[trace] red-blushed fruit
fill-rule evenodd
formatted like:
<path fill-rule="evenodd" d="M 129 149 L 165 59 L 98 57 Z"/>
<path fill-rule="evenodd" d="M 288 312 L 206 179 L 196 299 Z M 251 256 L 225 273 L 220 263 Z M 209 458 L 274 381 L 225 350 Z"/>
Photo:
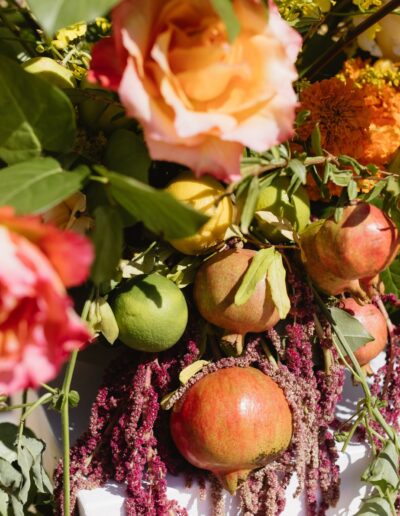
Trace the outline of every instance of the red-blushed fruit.
<path fill-rule="evenodd" d="M 250 367 L 245 368 L 233 367 L 218 370 L 202 378 L 190 388 L 187 392 L 173 407 L 170 422 L 172 437 L 180 453 L 194 466 L 213 472 L 229 492 L 234 493 L 240 481 L 245 480 L 252 470 L 265 465 L 278 457 L 289 446 L 293 431 L 292 414 L 282 389 L 270 378 L 257 369 Z"/>
<path fill-rule="evenodd" d="M 246 249 L 231 249 L 217 254 L 212 258 L 204 262 L 197 273 L 194 286 L 194 297 L 198 310 L 207 321 L 228 331 L 232 337 L 225 339 L 232 343 L 242 339 L 247 332 L 262 332 L 272 328 L 280 319 L 271 295 L 270 287 L 265 277 L 259 281 L 253 293 L 246 303 L 236 306 L 234 302 L 235 295 L 242 282 L 243 277 L 257 251 Z"/>
<path fill-rule="evenodd" d="M 315 248 L 320 259 L 329 271 L 341 278 L 351 280 L 375 276 L 389 265 L 397 254 L 399 247 L 399 238 L 398 231 L 394 223 L 387 215 L 374 205 L 360 202 L 354 205 L 348 206 L 344 209 L 342 216 L 338 222 L 328 218 L 321 227 L 315 237 Z"/>
<path fill-rule="evenodd" d="M 368 304 L 361 306 L 352 298 L 347 298 L 342 300 L 339 306 L 348 312 L 361 323 L 374 339 L 357 349 L 354 354 L 361 366 L 367 366 L 371 360 L 377 356 L 385 348 L 388 337 L 388 331 L 385 318 L 379 309 L 374 304 Z"/>
<path fill-rule="evenodd" d="M 301 235 L 301 240 L 302 259 L 309 276 L 317 287 L 324 292 L 331 295 L 335 295 L 345 292 L 349 292 L 360 301 L 365 302 L 371 294 L 370 279 L 378 274 L 392 262 L 398 252 L 399 244 L 399 237 L 397 229 L 393 222 L 380 210 L 374 206 L 364 203 L 358 204 L 346 207 L 339 222 L 330 219 L 313 222 Z"/>

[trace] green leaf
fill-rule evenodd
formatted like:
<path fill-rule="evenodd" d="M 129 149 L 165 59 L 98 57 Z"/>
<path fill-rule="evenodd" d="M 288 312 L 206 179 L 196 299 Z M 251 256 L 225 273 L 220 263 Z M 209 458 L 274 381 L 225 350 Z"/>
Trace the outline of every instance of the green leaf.
<path fill-rule="evenodd" d="M 11 464 L 4 459 L 0 457 L 0 486 L 5 488 L 14 490 L 18 489 L 20 485 L 22 480 L 22 476 L 20 472 L 15 469 Z"/>
<path fill-rule="evenodd" d="M 66 152 L 71 148 L 75 137 L 75 113 L 72 105 L 69 100 L 61 90 L 47 82 L 23 70 L 20 65 L 7 58 L 0 56 L 0 110 L 1 114 L 0 135 L 0 158 L 8 164 L 12 164 L 39 156 L 43 150 L 55 152 Z"/>
<path fill-rule="evenodd" d="M 110 180 L 110 192 L 116 201 L 137 219 L 143 222 L 147 228 L 169 240 L 180 238 L 192 235 L 198 231 L 207 221 L 209 217 L 178 201 L 167 192 L 153 188 L 131 178 L 97 167 L 98 171 Z"/>
<path fill-rule="evenodd" d="M 355 516 L 387 516 L 392 513 L 390 505 L 387 500 L 379 496 L 375 490 L 374 495 L 369 498 L 364 500 L 359 510 Z"/>
<path fill-rule="evenodd" d="M 241 231 L 246 234 L 247 233 L 255 212 L 260 190 L 259 186 L 259 182 L 258 178 L 254 176 L 249 183 L 244 204 L 243 210 L 241 216 Z"/>
<path fill-rule="evenodd" d="M 396 258 L 389 267 L 380 273 L 380 278 L 383 282 L 385 286 L 385 291 L 388 293 L 392 293 L 399 297 L 400 295 L 400 259 Z"/>
<path fill-rule="evenodd" d="M 0 516 L 7 516 L 8 514 L 9 500 L 9 496 L 6 492 L 1 489 L 0 490 Z"/>
<path fill-rule="evenodd" d="M 51 208 L 82 188 L 84 183 L 90 172 L 85 166 L 70 172 L 63 171 L 59 163 L 51 158 L 37 158 L 26 162 L 15 164 L 0 170 L 0 205 L 9 205 L 14 207 L 19 214 L 43 212 Z"/>
<path fill-rule="evenodd" d="M 358 320 L 347 312 L 336 307 L 330 307 L 329 309 L 334 323 L 342 333 L 353 352 L 368 342 L 374 340 L 370 334 Z M 346 353 L 335 335 L 333 337 L 337 346 L 341 349 L 342 353 L 346 356 Z"/>
<path fill-rule="evenodd" d="M 92 239 L 95 247 L 95 259 L 91 271 L 91 277 L 95 284 L 99 285 L 103 282 L 109 280 L 114 276 L 122 253 L 123 243 L 123 233 L 121 217 L 116 208 L 105 205 L 97 207 L 94 213 L 95 221 L 95 228 L 92 235 Z"/>
<path fill-rule="evenodd" d="M 286 271 L 283 262 L 282 255 L 274 249 L 273 259 L 267 272 L 267 278 L 271 291 L 272 299 L 275 305 L 281 319 L 284 319 L 290 311 L 290 300 L 287 292 L 286 281 Z"/>
<path fill-rule="evenodd" d="M 56 30 L 78 22 L 85 22 L 94 20 L 95 18 L 106 14 L 118 0 L 28 0 L 31 9 L 37 18 L 40 24 L 49 35 L 53 35 Z"/>
<path fill-rule="evenodd" d="M 362 480 L 376 486 L 383 493 L 387 493 L 394 492 L 397 488 L 399 484 L 399 456 L 396 447 L 392 441 L 387 441 L 386 445 L 379 453 L 372 463 L 362 475 Z"/>
<path fill-rule="evenodd" d="M 17 459 L 17 454 L 15 450 L 15 442 L 17 435 L 17 426 L 11 423 L 6 422 L 0 424 L 0 457 L 4 459 L 10 463 Z"/>
<path fill-rule="evenodd" d="M 380 180 L 382 181 L 377 182 L 373 189 L 371 191 L 364 195 L 363 200 L 366 202 L 370 202 L 380 195 L 380 194 L 384 189 L 388 183 L 384 180 Z"/>
<path fill-rule="evenodd" d="M 358 193 L 357 182 L 352 179 L 351 179 L 347 186 L 347 195 L 348 193 L 349 200 L 353 200 L 357 198 Z"/>
<path fill-rule="evenodd" d="M 105 151 L 104 162 L 108 169 L 126 175 L 143 182 L 148 183 L 148 177 L 151 161 L 147 148 L 143 139 L 133 132 L 123 129 L 112 132 Z"/>
<path fill-rule="evenodd" d="M 17 497 L 13 495 L 11 495 L 11 501 L 12 515 L 15 516 L 26 516 L 24 512 L 24 508 L 23 504 L 19 501 Z"/>
<path fill-rule="evenodd" d="M 330 173 L 330 178 L 333 183 L 339 186 L 343 187 L 347 187 L 352 179 L 353 175 L 351 171 L 344 170 L 332 171 L 335 169 L 331 168 Z"/>
<path fill-rule="evenodd" d="M 314 128 L 311 135 L 311 146 L 313 151 L 315 155 L 319 156 L 323 156 L 323 152 L 321 144 L 321 135 L 318 123 L 317 123 Z"/>
<path fill-rule="evenodd" d="M 244 276 L 239 288 L 235 294 L 234 303 L 239 306 L 245 304 L 253 294 L 257 285 L 262 279 L 266 277 L 267 271 L 274 259 L 275 249 L 273 247 L 266 249 L 261 249 L 253 258 Z"/>
<path fill-rule="evenodd" d="M 290 160 L 287 166 L 293 173 L 296 178 L 301 181 L 302 184 L 306 184 L 306 179 L 307 171 L 305 165 L 300 160 L 296 159 L 291 159 L 293 160 Z"/>
<path fill-rule="evenodd" d="M 238 19 L 234 10 L 233 4 L 231 0 L 211 0 L 211 4 L 224 23 L 226 27 L 229 39 L 231 42 L 239 35 L 240 31 L 240 24 Z"/>

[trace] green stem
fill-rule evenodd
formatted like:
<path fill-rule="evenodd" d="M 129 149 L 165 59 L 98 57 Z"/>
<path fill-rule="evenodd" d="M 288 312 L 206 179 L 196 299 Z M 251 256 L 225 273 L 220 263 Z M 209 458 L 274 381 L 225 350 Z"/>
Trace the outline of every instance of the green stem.
<path fill-rule="evenodd" d="M 65 516 L 70 516 L 70 446 L 69 423 L 69 396 L 72 379 L 76 363 L 79 350 L 76 349 L 72 351 L 65 375 L 61 392 L 62 396 L 61 413 L 63 452 L 63 508 Z M 95 288 L 93 287 L 90 294 L 83 307 L 81 315 L 82 320 L 87 320 L 90 308 L 95 292 Z"/>
<path fill-rule="evenodd" d="M 346 450 L 357 428 L 361 422 L 364 416 L 364 413 L 361 413 L 356 420 L 349 431 L 345 442 L 341 451 L 344 454 Z"/>
<path fill-rule="evenodd" d="M 78 353 L 78 349 L 75 349 L 72 353 L 67 369 L 63 384 L 62 391 L 63 395 L 61 409 L 62 434 L 63 446 L 63 490 L 64 496 L 63 503 L 64 515 L 69 516 L 70 514 L 70 446 L 69 423 L 69 394 L 74 370 L 76 363 Z"/>

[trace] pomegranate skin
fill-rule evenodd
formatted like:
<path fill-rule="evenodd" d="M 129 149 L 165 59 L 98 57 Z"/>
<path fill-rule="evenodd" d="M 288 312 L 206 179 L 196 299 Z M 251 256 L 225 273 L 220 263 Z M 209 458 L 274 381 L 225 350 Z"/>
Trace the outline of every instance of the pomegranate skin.
<path fill-rule="evenodd" d="M 315 237 L 315 250 L 324 267 L 338 277 L 348 280 L 352 280 L 374 276 L 386 268 L 393 260 L 397 254 L 399 247 L 399 237 L 397 228 L 388 216 L 378 208 L 373 205 L 361 202 L 354 205 L 346 207 L 339 222 L 336 222 L 332 219 L 328 219 L 323 223 Z"/>
<path fill-rule="evenodd" d="M 265 278 L 257 284 L 254 292 L 247 302 L 239 306 L 235 305 L 234 301 L 235 295 L 250 264 L 257 252 L 247 249 L 232 249 L 217 254 L 202 265 L 197 273 L 194 286 L 194 298 L 198 309 L 202 316 L 209 322 L 227 330 L 243 335 L 249 332 L 261 332 L 272 328 L 280 319 L 272 299 L 269 285 Z"/>
<path fill-rule="evenodd" d="M 174 405 L 170 421 L 170 426 L 173 439 L 180 453 L 194 466 L 211 471 L 218 477 L 225 488 L 234 494 L 239 481 L 246 479 L 251 470 L 266 465 L 287 449 L 291 441 L 293 424 L 291 411 L 281 388 L 270 378 L 257 369 L 249 367 L 245 368 L 233 367 L 219 370 L 204 377 L 191 387 L 183 398 Z"/>
<path fill-rule="evenodd" d="M 385 348 L 388 338 L 388 330 L 385 318 L 379 309 L 374 304 L 368 304 L 361 306 L 352 298 L 347 298 L 341 302 L 340 307 L 347 311 L 357 319 L 366 329 L 370 333 L 374 340 L 367 343 L 356 350 L 354 354 L 361 366 L 367 365 L 374 358 Z"/>

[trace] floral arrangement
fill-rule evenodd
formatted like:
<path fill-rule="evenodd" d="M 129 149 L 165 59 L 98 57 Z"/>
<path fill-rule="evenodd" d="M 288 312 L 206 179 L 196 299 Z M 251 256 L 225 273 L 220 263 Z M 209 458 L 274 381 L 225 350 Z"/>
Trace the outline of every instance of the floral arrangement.
<path fill-rule="evenodd" d="M 297 477 L 297 495 L 305 494 L 308 515 L 322 516 L 340 500 L 339 456 L 353 440 L 368 444 L 371 460 L 361 479 L 371 487 L 356 514 L 400 514 L 400 257 L 400 0 L 104 0 L 0 0 L 0 414 L 20 410 L 19 424 L 0 423 L 0 515 L 78 514 L 77 494 L 114 480 L 126 485 L 125 514 L 186 515 L 188 510 L 167 497 L 167 475 L 181 475 L 211 497 L 214 515 L 225 514 L 223 491 L 237 494 L 243 514 L 277 516 L 285 511 L 287 485 Z M 113 356 L 87 418 L 88 428 L 76 443 L 70 443 L 69 418 L 80 397 L 71 385 L 80 350 L 87 346 L 112 347 Z M 47 443 L 29 429 L 29 416 L 41 406 L 61 413 L 63 454 L 55 471 L 46 471 L 42 462 Z M 363 388 L 357 407 L 345 422 L 336 416 L 346 375 Z M 41 390 L 35 402 L 28 402 L 28 389 Z M 386 358 L 379 370 L 370 362 L 380 354 Z M 61 388 L 52 383 L 65 363 Z"/>

